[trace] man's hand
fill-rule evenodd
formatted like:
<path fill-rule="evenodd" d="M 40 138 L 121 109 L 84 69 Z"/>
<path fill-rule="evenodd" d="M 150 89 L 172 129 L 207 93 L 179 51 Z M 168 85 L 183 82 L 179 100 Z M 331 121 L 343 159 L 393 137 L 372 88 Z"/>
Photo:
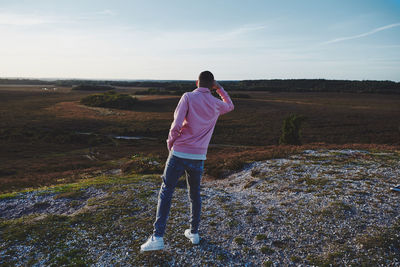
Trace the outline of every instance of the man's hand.
<path fill-rule="evenodd" d="M 218 82 L 214 80 L 214 82 L 213 89 L 217 90 L 218 89 L 222 88 L 222 87 Z"/>

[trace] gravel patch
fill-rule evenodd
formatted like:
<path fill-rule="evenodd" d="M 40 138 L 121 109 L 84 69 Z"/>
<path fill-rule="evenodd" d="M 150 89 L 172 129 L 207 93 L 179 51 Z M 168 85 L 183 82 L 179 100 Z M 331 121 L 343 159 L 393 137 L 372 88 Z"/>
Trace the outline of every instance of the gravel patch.
<path fill-rule="evenodd" d="M 55 195 L 42 195 L 38 192 L 30 192 L 22 194 L 16 198 L 0 200 L 0 212 L 3 219 L 17 218 L 34 212 L 70 215 L 85 206 L 87 199 L 95 197 L 104 198 L 95 212 L 87 211 L 76 216 L 89 216 L 90 220 L 82 222 L 77 220 L 63 240 L 68 250 L 76 250 L 75 262 L 69 257 L 68 261 L 76 264 L 79 259 L 92 266 L 205 266 L 307 266 L 329 264 L 345 266 L 369 263 L 378 266 L 400 266 L 400 247 L 392 240 L 400 239 L 399 232 L 390 240 L 381 232 L 400 222 L 400 194 L 389 190 L 390 186 L 400 183 L 399 152 L 372 152 L 360 150 L 307 150 L 302 153 L 283 159 L 277 159 L 255 162 L 223 180 L 202 183 L 202 219 L 200 228 L 201 242 L 195 247 L 182 235 L 189 222 L 189 206 L 186 188 L 177 188 L 175 192 L 165 238 L 166 247 L 164 251 L 140 254 L 139 247 L 151 234 L 160 182 L 144 181 L 140 183 L 115 186 L 111 192 L 89 187 L 79 200 L 79 205 L 71 209 L 70 200 L 61 198 L 54 199 Z M 23 265 L 32 260 L 39 266 L 50 266 L 53 258 L 63 256 L 66 252 L 60 248 L 56 255 L 37 250 L 28 239 L 21 243 L 10 244 L 0 238 L 0 264 L 18 261 Z M 388 249 L 379 247 L 390 242 Z"/>
<path fill-rule="evenodd" d="M 25 215 L 36 214 L 49 214 L 70 215 L 86 206 L 88 198 L 99 198 L 104 197 L 107 193 L 100 189 L 92 187 L 89 187 L 81 190 L 82 194 L 73 198 L 65 197 L 55 198 L 61 193 L 49 193 L 48 191 L 44 190 L 33 191 L 24 193 L 20 193 L 13 197 L 0 200 L 0 218 L 7 219 L 11 219 L 18 218 Z"/>

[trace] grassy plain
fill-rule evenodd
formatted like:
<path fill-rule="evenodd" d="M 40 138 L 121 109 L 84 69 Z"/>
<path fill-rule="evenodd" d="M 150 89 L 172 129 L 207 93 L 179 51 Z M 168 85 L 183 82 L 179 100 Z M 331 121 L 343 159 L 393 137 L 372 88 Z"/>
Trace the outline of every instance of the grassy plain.
<path fill-rule="evenodd" d="M 139 96 L 137 107 L 134 111 L 89 107 L 79 104 L 80 99 L 95 92 L 74 91 L 69 87 L 60 87 L 55 90 L 48 86 L 19 86 L 2 85 L 0 89 L 0 147 L 0 192 L 10 192 L 17 189 L 75 181 L 90 173 L 113 168 L 118 168 L 134 154 L 149 155 L 157 155 L 163 162 L 167 155 L 165 142 L 179 96 Z M 234 98 L 235 110 L 221 117 L 216 126 L 209 150 L 206 172 L 209 178 L 220 178 L 230 171 L 240 168 L 247 161 L 285 156 L 305 148 L 326 147 L 379 147 L 389 149 L 400 144 L 400 95 L 359 94 L 339 93 L 295 93 L 245 92 L 252 97 L 248 99 Z M 303 128 L 303 147 L 277 146 L 281 130 L 282 119 L 291 113 L 300 114 L 307 118 Z M 114 138 L 110 135 L 141 136 L 152 138 L 140 140 L 124 140 Z M 118 92 L 131 94 L 144 88 L 119 87 Z"/>
<path fill-rule="evenodd" d="M 234 98 L 235 110 L 219 118 L 209 149 L 203 192 L 202 234 L 204 238 L 199 246 L 189 246 L 182 235 L 189 217 L 186 189 L 180 185 L 176 190 L 166 238 L 169 248 L 164 251 L 144 254 L 138 252 L 139 246 L 151 233 L 163 165 L 167 156 L 166 139 L 179 96 L 140 96 L 135 110 L 122 110 L 84 106 L 79 103 L 80 99 L 95 92 L 72 91 L 69 86 L 45 91 L 49 86 L 0 86 L 0 203 L 4 213 L 0 219 L 0 265 L 86 266 L 96 264 L 107 264 L 164 266 L 174 262 L 179 265 L 210 265 L 220 266 L 249 264 L 271 266 L 275 263 L 325 266 L 334 265 L 388 265 L 398 262 L 399 243 L 398 194 L 389 191 L 389 187 L 398 181 L 398 169 L 400 141 L 400 95 L 325 93 L 287 93 L 246 92 L 251 98 Z M 303 126 L 303 146 L 278 146 L 282 120 L 292 112 L 308 118 Z M 247 163 L 269 159 L 264 169 L 257 165 L 222 180 L 218 180 L 241 168 Z M 118 92 L 131 94 L 144 88 L 117 88 Z M 348 149 L 368 149 L 356 153 L 329 149 Z M 142 139 L 119 139 L 115 136 L 147 137 Z"/>

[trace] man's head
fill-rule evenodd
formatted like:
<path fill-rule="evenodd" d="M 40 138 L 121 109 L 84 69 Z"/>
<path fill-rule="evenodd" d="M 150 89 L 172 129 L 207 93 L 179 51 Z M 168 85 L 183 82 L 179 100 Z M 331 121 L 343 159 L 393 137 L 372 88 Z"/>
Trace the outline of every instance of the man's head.
<path fill-rule="evenodd" d="M 214 78 L 213 74 L 209 71 L 204 71 L 202 72 L 201 72 L 198 78 L 197 85 L 199 87 L 203 87 L 208 88 L 211 90 L 213 88 L 214 84 Z"/>

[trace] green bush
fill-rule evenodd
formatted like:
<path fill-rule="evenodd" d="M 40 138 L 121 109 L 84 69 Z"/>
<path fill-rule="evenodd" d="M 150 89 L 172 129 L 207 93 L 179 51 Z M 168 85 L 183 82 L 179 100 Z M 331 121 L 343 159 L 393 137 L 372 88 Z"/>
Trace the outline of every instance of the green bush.
<path fill-rule="evenodd" d="M 117 93 L 114 91 L 108 91 L 104 93 L 95 94 L 84 97 L 80 102 L 81 103 L 88 106 L 99 107 L 103 107 L 121 109 L 131 109 L 134 107 L 138 100 L 135 96 L 135 98 L 127 94 L 123 94 Z"/>
<path fill-rule="evenodd" d="M 150 156 L 134 155 L 130 160 L 124 163 L 121 167 L 123 173 L 128 174 L 132 173 L 147 174 L 162 173 L 164 169 L 164 164 L 161 163 L 161 159 L 158 157 Z"/>
<path fill-rule="evenodd" d="M 289 116 L 284 119 L 282 129 L 282 134 L 279 141 L 279 144 L 296 145 L 301 145 L 301 126 L 305 119 L 305 117 L 300 115 L 292 114 L 289 115 Z"/>
<path fill-rule="evenodd" d="M 173 88 L 148 88 L 150 89 L 137 91 L 136 90 L 135 95 L 181 95 L 187 91 L 189 90 L 184 90 L 177 88 L 179 89 Z"/>
<path fill-rule="evenodd" d="M 245 244 L 243 243 L 245 242 L 244 238 L 240 237 L 236 237 L 235 239 L 234 237 L 234 242 L 239 245 Z"/>
<path fill-rule="evenodd" d="M 260 251 L 264 254 L 272 254 L 276 251 L 275 250 L 269 247 L 265 246 L 264 246 L 260 248 Z"/>
<path fill-rule="evenodd" d="M 98 85 L 86 84 L 83 84 L 76 86 L 71 89 L 74 90 L 91 91 L 99 91 L 114 90 L 115 88 L 115 87 L 107 85 Z"/>
<path fill-rule="evenodd" d="M 262 240 L 266 240 L 267 238 L 268 237 L 264 234 L 257 234 L 256 236 L 256 240 L 261 241 Z"/>

